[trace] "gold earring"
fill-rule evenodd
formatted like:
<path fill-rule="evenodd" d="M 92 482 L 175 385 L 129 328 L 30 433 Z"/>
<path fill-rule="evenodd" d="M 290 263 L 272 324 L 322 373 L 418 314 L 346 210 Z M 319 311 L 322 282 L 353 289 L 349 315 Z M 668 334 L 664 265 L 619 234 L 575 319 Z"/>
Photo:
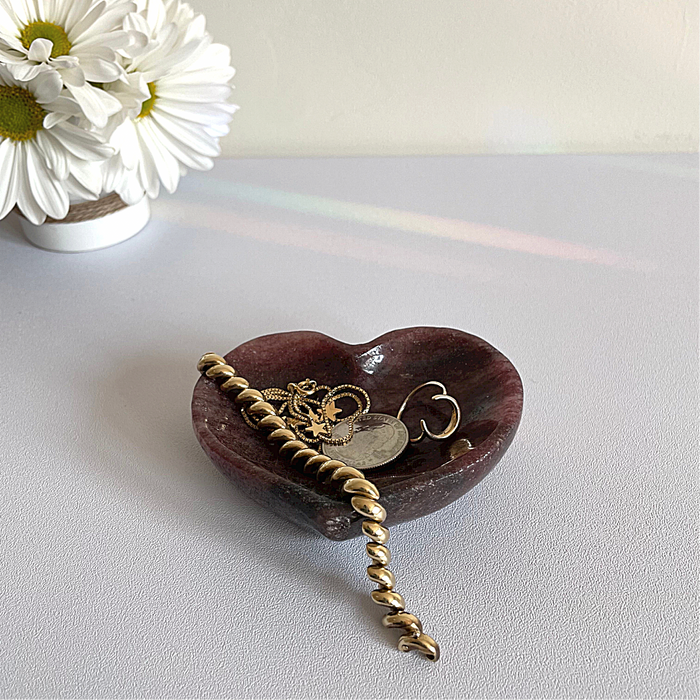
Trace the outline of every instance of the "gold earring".
<path fill-rule="evenodd" d="M 416 387 L 408 394 L 401 406 L 397 414 L 397 419 L 400 419 L 410 400 L 418 391 L 428 386 L 435 386 L 441 389 L 442 393 L 433 395 L 431 400 L 447 400 L 452 406 L 452 412 L 450 421 L 447 427 L 442 433 L 436 434 L 431 431 L 424 419 L 420 420 L 421 433 L 418 436 L 410 439 L 411 444 L 419 442 L 426 436 L 434 440 L 443 440 L 449 438 L 456 430 L 461 420 L 461 411 L 458 403 L 456 399 L 447 393 L 446 387 L 440 382 L 431 380 Z"/>

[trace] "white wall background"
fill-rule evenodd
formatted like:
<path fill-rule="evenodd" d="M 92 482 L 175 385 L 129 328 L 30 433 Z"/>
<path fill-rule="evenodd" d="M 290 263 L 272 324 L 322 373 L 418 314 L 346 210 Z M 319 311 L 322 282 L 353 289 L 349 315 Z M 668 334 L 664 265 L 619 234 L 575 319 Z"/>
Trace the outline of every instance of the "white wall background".
<path fill-rule="evenodd" d="M 189 0 L 208 18 L 208 27 L 218 41 L 230 44 L 237 73 L 235 100 L 241 107 L 223 149 L 227 155 L 254 156 L 296 155 L 605 152 L 673 152 L 698 150 L 698 13 L 696 0 Z"/>

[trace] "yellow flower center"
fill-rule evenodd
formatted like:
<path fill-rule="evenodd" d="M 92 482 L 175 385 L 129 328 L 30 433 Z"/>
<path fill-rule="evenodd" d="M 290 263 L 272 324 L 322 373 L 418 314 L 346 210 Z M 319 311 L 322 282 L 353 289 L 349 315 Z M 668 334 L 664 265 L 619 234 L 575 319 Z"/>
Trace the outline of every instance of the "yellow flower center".
<path fill-rule="evenodd" d="M 43 119 L 46 113 L 29 91 L 23 88 L 15 86 L 0 86 L 0 136 L 16 141 L 24 141 L 34 138 L 38 130 L 43 129 Z"/>
<path fill-rule="evenodd" d="M 145 117 L 149 115 L 153 108 L 157 98 L 156 93 L 156 87 L 154 82 L 149 82 L 147 85 L 150 95 L 150 97 L 143 102 L 141 110 L 137 118 L 141 118 Z"/>
<path fill-rule="evenodd" d="M 39 21 L 35 21 L 25 26 L 20 33 L 19 38 L 25 49 L 29 49 L 34 40 L 40 38 L 48 39 L 54 44 L 50 55 L 52 59 L 59 56 L 68 54 L 71 48 L 71 44 L 63 27 L 49 22 Z"/>

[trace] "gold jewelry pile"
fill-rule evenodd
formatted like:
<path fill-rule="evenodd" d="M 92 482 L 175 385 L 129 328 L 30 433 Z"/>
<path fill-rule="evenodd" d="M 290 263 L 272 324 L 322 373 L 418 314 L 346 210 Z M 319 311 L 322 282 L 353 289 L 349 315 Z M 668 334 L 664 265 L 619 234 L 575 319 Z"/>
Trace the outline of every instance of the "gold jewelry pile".
<path fill-rule="evenodd" d="M 439 645 L 422 631 L 422 624 L 416 616 L 407 612 L 404 597 L 394 590 L 396 577 L 387 567 L 391 558 L 387 543 L 390 531 L 381 524 L 386 518 L 386 509 L 379 503 L 380 495 L 375 484 L 365 478 L 363 472 L 320 453 L 309 445 L 314 438 L 301 438 L 296 428 L 316 434 L 318 438 L 331 436 L 328 427 L 336 406 L 329 408 L 342 392 L 329 399 L 330 388 L 304 382 L 295 385 L 290 384 L 286 392 L 275 388 L 269 396 L 271 401 L 283 401 L 281 408 L 300 424 L 293 425 L 283 418 L 262 392 L 251 388 L 222 357 L 213 353 L 206 353 L 200 360 L 197 367 L 203 375 L 219 384 L 221 390 L 239 406 L 247 423 L 266 434 L 269 442 L 279 446 L 279 453 L 304 472 L 323 482 L 336 483 L 342 495 L 349 498 L 352 508 L 365 519 L 362 523 L 362 532 L 370 540 L 366 545 L 366 551 L 372 563 L 367 569 L 367 576 L 379 587 L 370 594 L 375 603 L 389 609 L 382 621 L 384 626 L 401 630 L 398 648 L 405 652 L 416 650 L 430 661 L 437 661 L 440 655 Z M 357 416 L 369 409 L 369 398 L 363 390 L 359 390 L 367 404 L 360 403 L 358 395 L 351 393 L 358 404 Z M 309 397 L 319 390 L 329 391 L 324 397 L 310 402 Z M 348 389 L 349 384 L 336 389 Z"/>
<path fill-rule="evenodd" d="M 352 439 L 354 432 L 354 423 L 357 417 L 368 412 L 370 405 L 370 398 L 366 391 L 357 386 L 346 384 L 332 388 L 325 385 L 319 385 L 315 380 L 307 379 L 302 382 L 288 384 L 287 389 L 269 388 L 261 391 L 264 400 L 270 403 L 280 403 L 276 413 L 285 419 L 288 425 L 295 433 L 298 439 L 314 444 L 321 442 L 331 445 L 345 445 Z M 336 406 L 336 401 L 348 397 L 355 401 L 357 409 L 348 416 L 342 416 L 342 410 Z M 342 420 L 348 422 L 349 430 L 346 436 L 332 438 L 333 424 Z M 251 427 L 256 428 L 255 423 L 242 411 L 243 418 Z"/>

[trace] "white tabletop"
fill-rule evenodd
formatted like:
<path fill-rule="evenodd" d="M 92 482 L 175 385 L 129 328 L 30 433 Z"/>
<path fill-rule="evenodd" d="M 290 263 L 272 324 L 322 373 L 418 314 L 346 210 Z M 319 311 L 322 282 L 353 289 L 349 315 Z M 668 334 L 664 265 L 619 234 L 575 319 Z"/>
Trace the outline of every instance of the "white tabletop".
<path fill-rule="evenodd" d="M 160 197 L 151 222 L 139 236 L 108 250 L 72 255 L 44 252 L 25 243 L 11 221 L 0 224 L 0 368 L 2 484 L 0 695 L 11 697 L 451 698 L 456 697 L 697 697 L 697 303 L 698 257 L 697 158 L 690 156 L 622 157 L 494 157 L 219 161 L 212 173 L 189 175 L 175 195 Z M 381 610 L 370 601 L 363 541 L 331 542 L 291 526 L 241 496 L 213 467 L 193 437 L 189 406 L 197 358 L 205 351 L 225 352 L 253 336 L 284 330 L 315 329 L 349 342 L 366 341 L 388 330 L 412 325 L 448 325 L 482 336 L 507 355 L 523 376 L 525 405 L 521 427 L 506 457 L 478 487 L 443 512 L 396 527 L 391 540 L 399 588 L 444 652 L 438 664 L 396 650 L 397 633 L 380 627 Z"/>

